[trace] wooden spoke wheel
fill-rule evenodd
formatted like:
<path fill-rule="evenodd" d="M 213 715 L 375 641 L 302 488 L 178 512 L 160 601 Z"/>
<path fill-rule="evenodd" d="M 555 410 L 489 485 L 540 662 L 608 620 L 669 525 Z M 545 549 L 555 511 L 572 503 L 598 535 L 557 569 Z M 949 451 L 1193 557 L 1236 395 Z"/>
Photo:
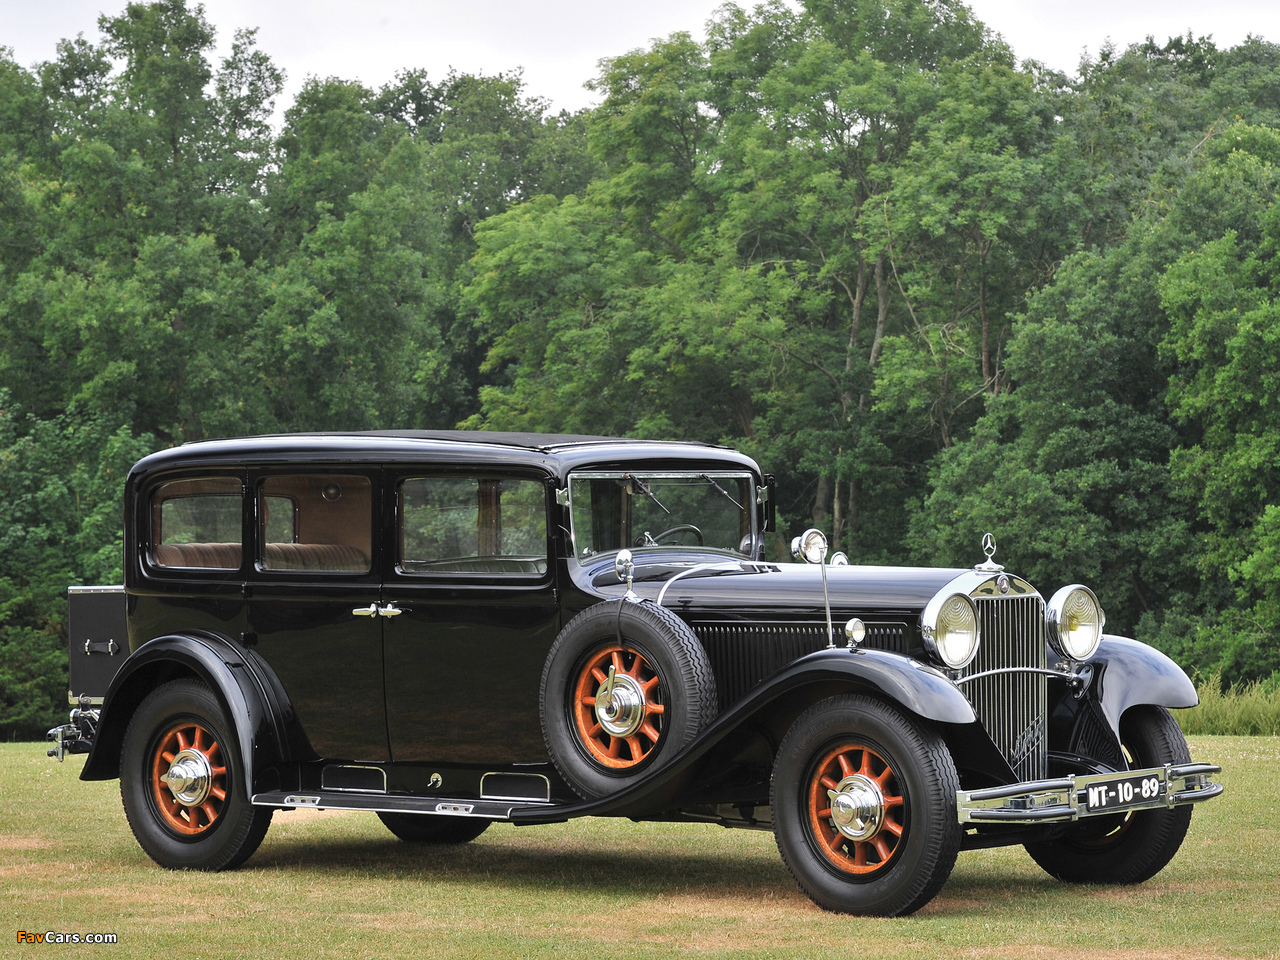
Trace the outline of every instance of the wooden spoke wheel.
<path fill-rule="evenodd" d="M 583 744 L 593 758 L 606 767 L 623 770 L 633 767 L 647 759 L 660 744 L 665 712 L 659 674 L 640 652 L 613 645 L 591 654 L 580 670 L 573 694 L 573 712 L 576 728 Z"/>
<path fill-rule="evenodd" d="M 887 760 L 866 744 L 848 743 L 833 748 L 820 757 L 811 774 L 807 800 L 810 825 L 819 849 L 836 869 L 867 877 L 887 867 L 901 844 L 905 827 L 905 801 L 895 773 Z"/>
<path fill-rule="evenodd" d="M 212 829 L 222 814 L 227 798 L 227 770 L 222 761 L 222 749 L 214 735 L 196 720 L 185 720 L 174 724 L 157 738 L 152 750 L 151 781 L 153 799 L 164 823 L 179 834 L 196 838 Z"/>
<path fill-rule="evenodd" d="M 647 601 L 616 600 L 599 603 L 582 612 L 567 624 L 552 646 L 543 671 L 540 708 L 544 738 L 553 761 L 566 782 L 585 799 L 599 797 L 625 788 L 677 753 L 713 720 L 718 707 L 714 675 L 705 652 L 689 626 L 668 610 Z"/>
<path fill-rule="evenodd" d="M 137 707 L 126 731 L 120 761 L 121 796 L 129 824 L 140 845 L 158 864 L 173 869 L 223 870 L 236 867 L 254 853 L 265 836 L 273 814 L 272 808 L 254 806 L 249 802 L 235 730 L 210 686 L 195 679 L 176 679 L 157 688 Z"/>
<path fill-rule="evenodd" d="M 938 893 L 953 868 L 962 837 L 955 804 L 959 781 L 953 760 L 939 734 L 885 701 L 847 693 L 819 702 L 797 717 L 777 750 L 772 780 L 771 803 L 775 838 L 781 857 L 802 890 L 819 906 L 835 912 L 895 917 L 916 911 Z"/>

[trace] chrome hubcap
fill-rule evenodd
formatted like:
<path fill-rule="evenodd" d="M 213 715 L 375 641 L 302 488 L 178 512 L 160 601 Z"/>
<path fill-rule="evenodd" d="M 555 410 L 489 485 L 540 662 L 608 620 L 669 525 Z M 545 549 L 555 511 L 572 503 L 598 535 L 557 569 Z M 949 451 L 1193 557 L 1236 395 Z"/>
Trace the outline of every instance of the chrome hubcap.
<path fill-rule="evenodd" d="M 213 776 L 212 768 L 207 756 L 197 750 L 187 749 L 179 752 L 174 758 L 169 769 L 161 778 L 177 802 L 186 806 L 198 806 L 209 796 Z"/>
<path fill-rule="evenodd" d="M 870 779 L 860 774 L 853 774 L 841 780 L 834 790 L 828 790 L 831 806 L 832 823 L 840 833 L 852 840 L 865 841 L 872 839 L 879 833 L 885 821 L 885 804 L 883 795 L 878 785 Z"/>
<path fill-rule="evenodd" d="M 646 702 L 644 692 L 637 681 L 627 674 L 614 674 L 611 667 L 611 677 L 597 689 L 595 713 L 600 726 L 611 736 L 626 738 L 636 733 L 644 723 Z"/>

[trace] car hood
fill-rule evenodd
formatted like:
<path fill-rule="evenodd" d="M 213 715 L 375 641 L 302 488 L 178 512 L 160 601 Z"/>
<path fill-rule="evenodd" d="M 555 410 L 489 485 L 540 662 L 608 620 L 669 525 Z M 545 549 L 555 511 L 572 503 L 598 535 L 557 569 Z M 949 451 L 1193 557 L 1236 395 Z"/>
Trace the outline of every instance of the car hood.
<path fill-rule="evenodd" d="M 707 568 L 669 557 L 637 558 L 633 590 L 639 597 L 656 600 L 664 590 L 663 605 L 679 612 L 730 610 L 740 615 L 752 612 L 791 616 L 810 616 L 824 609 L 821 569 L 815 565 L 799 563 L 765 563 L 733 560 L 727 557 L 704 558 Z M 966 569 L 856 565 L 827 566 L 827 584 L 833 611 L 873 610 L 884 613 L 918 614 L 934 595 Z M 611 597 L 624 592 L 610 561 L 583 570 L 592 592 Z"/>

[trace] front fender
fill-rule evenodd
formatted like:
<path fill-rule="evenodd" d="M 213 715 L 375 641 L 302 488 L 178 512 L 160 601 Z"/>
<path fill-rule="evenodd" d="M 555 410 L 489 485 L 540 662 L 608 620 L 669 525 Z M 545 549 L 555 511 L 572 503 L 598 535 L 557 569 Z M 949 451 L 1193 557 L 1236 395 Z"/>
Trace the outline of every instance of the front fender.
<path fill-rule="evenodd" d="M 1153 705 L 1171 708 L 1186 708 L 1196 706 L 1199 701 L 1194 686 L 1183 670 L 1167 656 L 1154 648 L 1131 639 L 1112 635 L 1104 635 L 1091 662 L 1094 666 L 1096 695 L 1106 717 L 1118 739 L 1120 719 L 1126 710 L 1137 705 Z"/>
<path fill-rule="evenodd" d="M 94 744 L 80 776 L 84 780 L 112 779 L 119 776 L 119 760 L 126 729 L 137 707 L 158 685 L 183 676 L 195 676 L 210 686 L 235 730 L 243 776 L 237 781 L 245 786 L 246 798 L 252 794 L 255 768 L 259 763 L 288 759 L 289 750 L 284 721 L 288 705 L 278 702 L 281 692 L 271 681 L 268 668 L 255 655 L 218 634 L 198 630 L 189 634 L 171 634 L 150 640 L 135 650 L 118 670 L 104 698 Z"/>
<path fill-rule="evenodd" d="M 526 808 L 512 812 L 512 822 L 527 823 L 558 821 L 577 816 L 637 816 L 665 808 L 678 794 L 702 757 L 741 727 L 748 724 L 787 698 L 804 700 L 805 705 L 850 690 L 878 693 L 911 713 L 934 723 L 963 725 L 978 721 L 969 701 L 942 672 L 926 664 L 887 651 L 834 649 L 820 650 L 799 659 L 760 685 L 718 718 L 679 754 L 631 787 L 602 798 L 559 808 Z M 807 695 L 803 688 L 813 687 Z"/>

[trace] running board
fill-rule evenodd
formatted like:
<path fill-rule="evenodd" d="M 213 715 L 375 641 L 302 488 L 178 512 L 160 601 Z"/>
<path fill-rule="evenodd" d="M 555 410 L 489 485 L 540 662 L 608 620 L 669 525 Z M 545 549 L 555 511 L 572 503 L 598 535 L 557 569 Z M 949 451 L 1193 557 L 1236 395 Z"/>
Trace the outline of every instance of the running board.
<path fill-rule="evenodd" d="M 512 811 L 533 809 L 546 810 L 556 807 L 555 803 L 531 801 L 521 801 L 431 797 L 380 794 L 355 794 L 348 792 L 316 791 L 275 791 L 255 794 L 251 801 L 253 805 L 277 808 L 300 808 L 320 810 L 339 810 L 470 817 L 491 820 L 511 820 Z"/>

